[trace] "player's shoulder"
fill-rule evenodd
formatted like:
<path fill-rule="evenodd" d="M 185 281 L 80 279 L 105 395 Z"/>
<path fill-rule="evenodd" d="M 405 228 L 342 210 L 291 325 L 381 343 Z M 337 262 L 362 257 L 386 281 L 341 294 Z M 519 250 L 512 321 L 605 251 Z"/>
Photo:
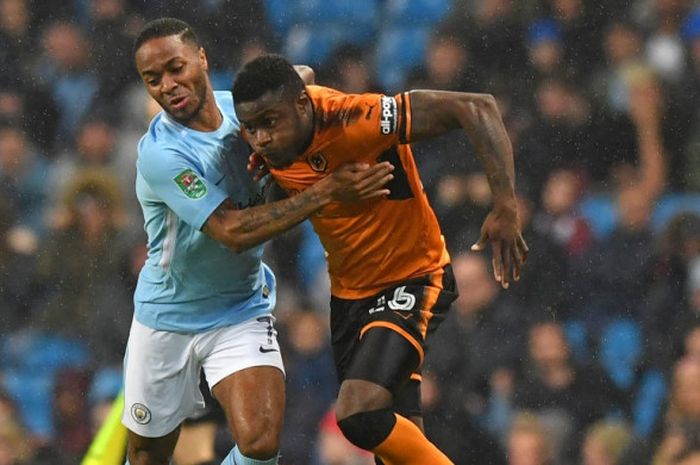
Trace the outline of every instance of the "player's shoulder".
<path fill-rule="evenodd" d="M 226 115 L 231 116 L 235 116 L 235 113 L 233 97 L 231 91 L 225 90 L 214 90 L 214 95 L 216 102 L 219 107 Z"/>
<path fill-rule="evenodd" d="M 180 133 L 182 129 L 168 118 L 164 112 L 159 112 L 152 120 L 147 131 L 139 141 L 137 149 L 138 154 L 137 163 L 139 167 L 150 165 L 156 166 L 170 159 L 172 154 L 180 152 L 184 135 Z"/>

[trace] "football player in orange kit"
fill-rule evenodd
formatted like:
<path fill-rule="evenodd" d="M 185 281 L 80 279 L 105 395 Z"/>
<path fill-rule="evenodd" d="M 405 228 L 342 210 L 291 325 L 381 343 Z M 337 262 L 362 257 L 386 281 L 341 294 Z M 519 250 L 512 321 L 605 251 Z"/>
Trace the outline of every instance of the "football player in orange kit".
<path fill-rule="evenodd" d="M 336 409 L 338 423 L 345 436 L 357 446 L 373 452 L 385 465 L 453 463 L 423 435 L 420 407 L 420 372 L 428 335 L 438 326 L 457 293 L 440 227 L 424 193 L 409 142 L 436 136 L 461 127 L 471 140 L 490 183 L 494 204 L 482 227 L 481 236 L 471 249 L 482 250 L 491 242 L 495 279 L 507 288 L 512 277 L 517 281 L 528 250 L 520 229 L 514 190 L 513 152 L 494 98 L 490 95 L 426 90 L 406 92 L 393 96 L 374 94 L 350 95 L 319 86 L 305 86 L 291 65 L 280 55 L 264 55 L 248 63 L 238 75 L 233 87 L 234 102 L 244 137 L 264 161 L 278 185 L 291 195 L 301 192 L 349 161 L 373 164 L 387 160 L 395 167 L 387 196 L 354 203 L 330 203 L 310 219 L 326 250 L 331 281 L 331 331 L 335 362 L 341 384 Z"/>

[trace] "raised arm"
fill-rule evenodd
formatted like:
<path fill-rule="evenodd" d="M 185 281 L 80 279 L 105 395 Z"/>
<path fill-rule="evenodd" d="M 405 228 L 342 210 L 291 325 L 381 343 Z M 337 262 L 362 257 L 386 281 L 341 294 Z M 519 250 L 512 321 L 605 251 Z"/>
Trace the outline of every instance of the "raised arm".
<path fill-rule="evenodd" d="M 504 288 L 508 288 L 512 269 L 512 276 L 517 281 L 528 252 L 527 246 L 521 234 L 515 195 L 514 178 L 514 165 L 512 147 L 495 100 L 493 96 L 485 94 L 424 90 L 410 91 L 411 119 L 410 139 L 414 141 L 443 134 L 454 129 L 462 128 L 472 143 L 488 180 L 494 200 L 493 208 L 483 223 L 479 240 L 472 246 L 472 250 L 479 251 L 484 249 L 487 242 L 491 243 L 493 256 L 492 260 L 495 279 L 500 282 Z"/>
<path fill-rule="evenodd" d="M 240 252 L 264 242 L 298 224 L 332 201 L 352 201 L 368 199 L 390 193 L 383 186 L 394 177 L 390 174 L 394 167 L 388 163 L 381 163 L 371 167 L 363 164 L 355 164 L 347 165 L 327 176 L 309 188 L 292 197 L 260 206 L 238 210 L 230 199 L 225 200 L 210 216 L 204 224 L 203 232 L 236 252 Z"/>

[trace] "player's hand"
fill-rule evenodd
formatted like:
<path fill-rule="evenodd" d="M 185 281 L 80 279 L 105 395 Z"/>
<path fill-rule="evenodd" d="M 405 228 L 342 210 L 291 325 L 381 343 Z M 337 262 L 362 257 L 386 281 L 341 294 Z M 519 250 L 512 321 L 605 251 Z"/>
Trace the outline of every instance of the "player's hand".
<path fill-rule="evenodd" d="M 395 167 L 387 161 L 371 166 L 365 163 L 353 163 L 344 165 L 322 180 L 329 185 L 331 198 L 336 201 L 348 202 L 360 200 L 364 200 L 389 194 L 390 192 L 385 185 L 395 177 L 391 173 Z"/>
<path fill-rule="evenodd" d="M 472 246 L 470 250 L 479 252 L 486 248 L 487 242 L 491 242 L 492 254 L 492 263 L 495 280 L 500 282 L 503 288 L 508 288 L 511 274 L 515 281 L 519 280 L 522 267 L 526 260 L 529 249 L 522 236 L 519 217 L 515 206 L 496 206 L 487 216 L 482 226 L 480 239 Z"/>
<path fill-rule="evenodd" d="M 256 153 L 252 153 L 249 157 L 246 169 L 252 174 L 255 181 L 259 181 L 265 176 L 269 173 L 269 169 L 267 165 L 262 157 Z"/>

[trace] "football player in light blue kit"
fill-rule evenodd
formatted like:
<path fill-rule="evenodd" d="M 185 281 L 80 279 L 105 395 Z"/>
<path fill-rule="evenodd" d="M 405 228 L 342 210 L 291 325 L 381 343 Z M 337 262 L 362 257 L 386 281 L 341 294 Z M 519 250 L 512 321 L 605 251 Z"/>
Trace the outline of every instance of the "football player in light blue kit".
<path fill-rule="evenodd" d="M 246 169 L 248 147 L 239 137 L 239 126 L 230 92 L 214 92 L 207 75 L 207 58 L 190 26 L 179 20 L 164 17 L 147 24 L 136 39 L 134 49 L 136 67 L 148 91 L 164 110 L 154 118 L 138 146 L 136 193 L 143 210 L 148 241 L 148 258 L 141 272 L 134 298 L 135 312 L 125 358 L 125 409 L 122 421 L 129 430 L 128 464 L 135 465 L 164 465 L 169 463 L 182 421 L 204 406 L 199 388 L 200 372 L 203 368 L 211 390 L 223 408 L 237 445 L 222 463 L 229 465 L 275 465 L 284 410 L 284 370 L 271 314 L 275 303 L 275 277 L 261 259 L 263 241 L 293 226 L 333 201 L 350 201 L 388 194 L 383 185 L 391 179 L 391 164 L 349 165 L 294 197 L 264 205 L 263 185 L 251 179 Z"/>

